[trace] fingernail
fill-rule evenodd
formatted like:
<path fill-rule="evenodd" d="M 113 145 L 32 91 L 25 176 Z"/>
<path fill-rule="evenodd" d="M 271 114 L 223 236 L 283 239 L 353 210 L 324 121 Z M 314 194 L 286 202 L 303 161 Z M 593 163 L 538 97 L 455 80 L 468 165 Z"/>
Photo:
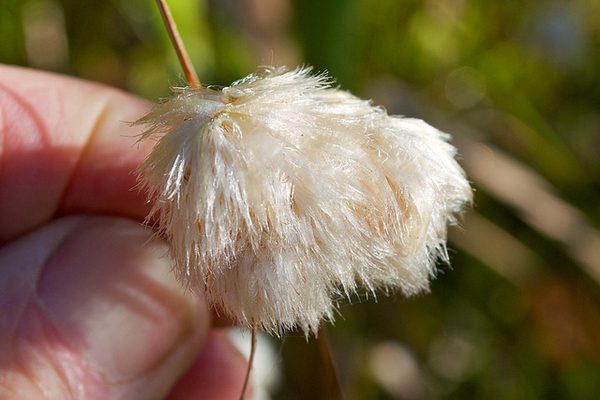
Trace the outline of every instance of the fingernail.
<path fill-rule="evenodd" d="M 171 266 L 165 245 L 156 240 L 150 240 L 150 231 L 129 220 L 110 218 L 92 218 L 70 235 L 49 260 L 39 281 L 37 293 L 47 316 L 59 330 L 62 338 L 84 354 L 84 359 L 107 383 L 118 384 L 140 376 L 161 364 L 185 342 L 189 342 L 200 331 L 199 324 L 208 324 L 208 316 L 199 300 L 182 289 L 171 274 Z"/>

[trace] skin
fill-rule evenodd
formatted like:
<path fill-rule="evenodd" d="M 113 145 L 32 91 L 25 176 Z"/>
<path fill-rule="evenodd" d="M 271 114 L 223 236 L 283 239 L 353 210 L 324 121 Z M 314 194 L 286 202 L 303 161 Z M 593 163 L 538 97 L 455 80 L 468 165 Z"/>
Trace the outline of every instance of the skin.
<path fill-rule="evenodd" d="M 152 144 L 136 144 L 139 128 L 132 128 L 125 121 L 134 121 L 148 111 L 149 103 L 130 95 L 99 85 L 61 76 L 0 65 L 0 398 L 39 399 L 122 399 L 238 399 L 248 363 L 215 325 L 206 301 L 182 289 L 172 276 L 166 245 L 141 224 L 148 209 L 143 193 L 136 191 L 133 170 L 148 153 Z"/>

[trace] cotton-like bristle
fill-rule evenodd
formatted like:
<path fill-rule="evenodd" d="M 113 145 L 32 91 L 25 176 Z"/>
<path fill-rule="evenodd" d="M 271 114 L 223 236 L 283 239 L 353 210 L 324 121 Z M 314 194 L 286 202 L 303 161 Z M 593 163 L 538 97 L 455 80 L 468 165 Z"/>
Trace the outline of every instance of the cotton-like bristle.
<path fill-rule="evenodd" d="M 471 188 L 455 159 L 456 149 L 447 142 L 448 136 L 420 120 L 389 116 L 384 110 L 343 91 L 331 87 L 327 76 L 310 74 L 309 68 L 292 70 L 267 67 L 225 88 L 179 89 L 171 99 L 159 105 L 138 123 L 148 124 L 142 138 L 157 137 L 159 142 L 139 170 L 139 181 L 148 191 L 160 230 L 170 242 L 178 276 L 189 288 L 204 292 L 208 300 L 240 324 L 278 334 L 293 327 L 314 333 L 323 319 L 332 319 L 337 302 L 363 287 L 370 291 L 399 288 L 407 296 L 427 289 L 438 258 L 446 259 L 446 227 L 471 199 Z"/>

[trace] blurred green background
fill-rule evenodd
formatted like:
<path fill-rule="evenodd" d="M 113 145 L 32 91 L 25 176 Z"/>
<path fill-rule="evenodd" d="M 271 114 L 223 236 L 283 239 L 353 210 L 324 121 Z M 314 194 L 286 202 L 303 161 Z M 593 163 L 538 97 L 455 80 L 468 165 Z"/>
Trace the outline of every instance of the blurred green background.
<path fill-rule="evenodd" d="M 399 296 L 355 300 L 355 305 L 343 305 L 330 336 L 348 399 L 600 399 L 600 1 L 588 0 L 557 1 L 415 0 L 171 0 L 172 11 L 203 83 L 226 84 L 251 72 L 259 64 L 309 64 L 331 73 L 342 87 L 385 106 L 391 113 L 417 117 L 453 134 L 464 166 L 476 190 L 474 209 L 465 218 L 462 228 L 451 231 L 452 267 L 442 266 L 429 294 L 405 300 Z M 151 99 L 168 96 L 170 86 L 184 81 L 153 1 L 147 0 L 80 1 L 76 0 L 3 0 L 0 10 L 0 62 L 52 70 L 116 86 Z M 316 350 L 298 334 L 275 342 L 276 356 L 270 368 L 281 370 L 282 381 L 273 391 L 273 398 L 290 399 L 327 398 Z"/>

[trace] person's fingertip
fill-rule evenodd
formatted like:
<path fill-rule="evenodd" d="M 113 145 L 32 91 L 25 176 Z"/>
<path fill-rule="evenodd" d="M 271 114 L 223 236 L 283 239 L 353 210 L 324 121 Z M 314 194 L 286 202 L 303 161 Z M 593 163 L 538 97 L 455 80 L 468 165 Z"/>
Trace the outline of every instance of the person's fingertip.
<path fill-rule="evenodd" d="M 94 212 L 125 216 L 142 220 L 148 211 L 144 194 L 131 188 L 137 183 L 133 171 L 151 150 L 151 144 L 137 143 L 141 127 L 132 127 L 130 123 L 146 113 L 150 105 L 147 101 L 107 86 L 46 72 L 0 65 L 0 142 L 4 143 L 0 151 L 0 221 L 0 245 L 38 227 L 56 215 Z"/>

